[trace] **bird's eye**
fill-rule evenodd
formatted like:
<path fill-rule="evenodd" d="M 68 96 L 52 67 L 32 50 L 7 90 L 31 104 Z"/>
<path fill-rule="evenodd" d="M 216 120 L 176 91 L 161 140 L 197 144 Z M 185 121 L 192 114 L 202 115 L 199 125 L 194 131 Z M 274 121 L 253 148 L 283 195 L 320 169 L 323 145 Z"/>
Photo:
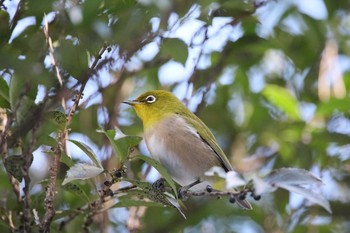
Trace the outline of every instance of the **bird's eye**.
<path fill-rule="evenodd" d="M 152 103 L 156 101 L 156 98 L 152 95 L 150 95 L 146 97 L 146 102 L 148 103 Z"/>

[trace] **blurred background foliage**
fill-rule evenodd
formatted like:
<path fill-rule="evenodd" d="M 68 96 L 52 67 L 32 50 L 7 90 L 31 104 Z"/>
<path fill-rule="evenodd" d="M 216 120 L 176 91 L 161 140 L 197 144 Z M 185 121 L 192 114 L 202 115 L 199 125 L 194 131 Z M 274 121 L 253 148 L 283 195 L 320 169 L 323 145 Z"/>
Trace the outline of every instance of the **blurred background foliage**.
<path fill-rule="evenodd" d="M 57 178 L 54 207 L 57 211 L 50 228 L 52 232 L 126 232 L 130 231 L 155 232 L 350 232 L 350 111 L 349 89 L 350 85 L 350 2 L 340 0 L 318 0 L 306 1 L 276 0 L 247 1 L 239 0 L 201 1 L 143 0 L 136 1 L 66 0 L 0 0 L 0 96 L 1 118 L 0 231 L 22 232 L 31 228 L 36 232 L 46 212 L 47 187 L 57 151 L 52 152 L 49 148 L 65 148 L 59 152 L 61 163 Z M 172 91 L 211 128 L 235 168 L 246 176 L 263 175 L 275 168 L 292 167 L 307 169 L 323 180 L 324 186 L 314 188 L 316 192 L 321 192 L 331 203 L 332 215 L 320 207 L 314 206 L 298 196 L 284 191 L 263 195 L 259 202 L 254 202 L 254 211 L 243 211 L 223 200 L 193 198 L 186 202 L 186 221 L 174 208 L 148 207 L 129 207 L 113 208 L 101 213 L 77 211 L 96 199 L 106 177 L 102 176 L 89 181 L 74 182 L 70 185 L 61 186 L 71 156 L 74 161 L 92 162 L 84 153 L 71 143 L 61 145 L 62 130 L 67 129 L 68 138 L 86 143 L 98 157 L 105 169 L 119 168 L 120 164 L 105 135 L 96 132 L 97 128 L 110 129 L 119 128 L 127 135 L 142 135 L 142 125 L 130 108 L 120 104 L 125 99 L 132 99 L 142 92 L 153 89 L 163 89 Z M 142 162 L 129 163 L 128 175 L 154 181 L 158 176 Z M 79 107 L 71 113 L 71 121 L 65 122 L 77 98 L 80 98 Z M 140 142 L 140 153 L 147 154 L 144 144 Z M 31 222 L 27 225 L 23 216 L 27 216 Z"/>

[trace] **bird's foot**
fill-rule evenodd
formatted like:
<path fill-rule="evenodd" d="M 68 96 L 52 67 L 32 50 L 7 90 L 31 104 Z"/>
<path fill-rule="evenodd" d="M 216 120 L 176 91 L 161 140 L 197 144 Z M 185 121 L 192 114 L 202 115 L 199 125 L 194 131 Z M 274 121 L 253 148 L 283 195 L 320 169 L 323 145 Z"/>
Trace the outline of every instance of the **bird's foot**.
<path fill-rule="evenodd" d="M 198 184 L 202 182 L 199 179 L 194 182 L 188 185 L 181 187 L 178 191 L 178 195 L 179 199 L 183 200 L 184 202 L 187 198 L 188 200 L 189 195 L 188 193 L 189 189 Z"/>
<path fill-rule="evenodd" d="M 188 194 L 188 188 L 189 190 L 188 186 L 184 186 L 180 188 L 179 187 L 178 194 L 179 199 L 184 201 L 188 199 L 189 195 Z"/>

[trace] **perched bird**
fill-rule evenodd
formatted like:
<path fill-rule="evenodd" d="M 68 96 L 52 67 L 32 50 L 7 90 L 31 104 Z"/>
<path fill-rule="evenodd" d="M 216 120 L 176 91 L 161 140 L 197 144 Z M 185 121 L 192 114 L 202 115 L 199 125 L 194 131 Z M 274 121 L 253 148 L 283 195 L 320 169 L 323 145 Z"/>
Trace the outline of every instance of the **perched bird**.
<path fill-rule="evenodd" d="M 159 161 L 167 170 L 175 182 L 182 186 L 189 187 L 195 186 L 204 181 L 208 182 L 208 177 L 204 177 L 204 173 L 214 166 L 221 166 L 226 172 L 233 170 L 231 165 L 226 156 L 218 144 L 215 138 L 207 126 L 194 114 L 174 95 L 170 92 L 161 90 L 155 90 L 143 93 L 137 99 L 123 102 L 132 106 L 143 123 L 144 129 L 144 138 L 148 149 L 153 158 Z M 236 201 L 239 206 L 245 209 L 252 209 L 248 201 L 237 198 Z"/>

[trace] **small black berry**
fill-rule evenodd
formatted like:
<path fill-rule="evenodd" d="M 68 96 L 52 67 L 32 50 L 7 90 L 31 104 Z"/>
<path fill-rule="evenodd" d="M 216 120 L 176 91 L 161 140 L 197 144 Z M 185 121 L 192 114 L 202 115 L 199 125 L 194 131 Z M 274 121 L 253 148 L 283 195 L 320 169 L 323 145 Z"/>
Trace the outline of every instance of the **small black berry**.
<path fill-rule="evenodd" d="M 104 184 L 105 186 L 110 187 L 112 184 L 112 182 L 110 181 L 105 181 Z"/>
<path fill-rule="evenodd" d="M 213 189 L 211 185 L 207 185 L 206 190 L 209 194 L 210 193 L 214 190 Z"/>
<path fill-rule="evenodd" d="M 235 197 L 233 196 L 231 196 L 229 200 L 230 203 L 234 204 L 236 201 Z"/>
<path fill-rule="evenodd" d="M 252 198 L 255 198 L 253 199 L 257 201 L 261 199 L 261 196 L 259 195 L 257 195 Z"/>
<path fill-rule="evenodd" d="M 111 197 L 115 196 L 114 195 L 113 191 L 110 189 L 108 191 L 108 195 Z"/>
<path fill-rule="evenodd" d="M 122 176 L 122 171 L 118 170 L 116 172 L 115 170 L 114 176 L 118 178 L 121 178 Z"/>

